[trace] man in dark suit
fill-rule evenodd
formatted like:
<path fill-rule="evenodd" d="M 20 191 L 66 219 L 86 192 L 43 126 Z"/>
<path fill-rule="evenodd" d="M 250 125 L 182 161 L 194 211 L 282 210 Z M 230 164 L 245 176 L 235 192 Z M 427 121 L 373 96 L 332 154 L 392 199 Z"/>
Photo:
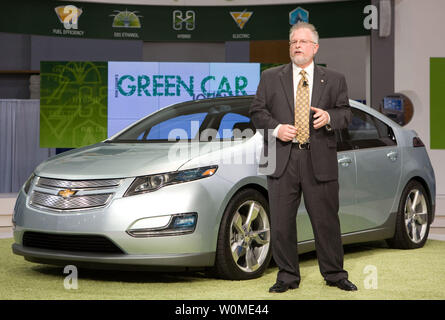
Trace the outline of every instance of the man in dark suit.
<path fill-rule="evenodd" d="M 356 286 L 348 280 L 348 274 L 343 268 L 343 251 L 338 213 L 339 207 L 338 165 L 337 160 L 335 129 L 346 128 L 351 118 L 346 82 L 342 74 L 314 64 L 314 57 L 318 49 L 318 34 L 313 25 L 301 21 L 290 29 L 290 55 L 292 63 L 266 70 L 262 74 L 255 98 L 250 109 L 250 114 L 255 127 L 264 131 L 264 148 L 270 151 L 275 149 L 276 157 L 273 170 L 268 169 L 268 186 L 271 215 L 271 230 L 273 255 L 279 269 L 276 283 L 270 288 L 269 292 L 283 292 L 299 287 L 300 275 L 297 250 L 296 217 L 302 194 L 312 225 L 320 271 L 327 285 L 350 291 L 357 290 Z"/>

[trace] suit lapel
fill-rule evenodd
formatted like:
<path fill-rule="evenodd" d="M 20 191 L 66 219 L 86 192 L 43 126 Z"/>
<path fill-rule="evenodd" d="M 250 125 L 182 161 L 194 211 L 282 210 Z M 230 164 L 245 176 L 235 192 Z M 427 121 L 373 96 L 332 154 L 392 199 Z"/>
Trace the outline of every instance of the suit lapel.
<path fill-rule="evenodd" d="M 284 68 L 280 75 L 280 78 L 281 84 L 284 90 L 288 103 L 288 105 L 293 115 L 294 111 L 294 105 L 293 107 L 294 101 L 293 79 L 292 68 L 292 63 L 288 63 Z"/>
<path fill-rule="evenodd" d="M 312 95 L 311 100 L 311 106 L 319 108 L 318 104 L 322 95 L 327 81 L 324 70 L 316 65 L 314 65 L 314 79 Z M 323 106 L 320 107 L 323 108 Z"/>

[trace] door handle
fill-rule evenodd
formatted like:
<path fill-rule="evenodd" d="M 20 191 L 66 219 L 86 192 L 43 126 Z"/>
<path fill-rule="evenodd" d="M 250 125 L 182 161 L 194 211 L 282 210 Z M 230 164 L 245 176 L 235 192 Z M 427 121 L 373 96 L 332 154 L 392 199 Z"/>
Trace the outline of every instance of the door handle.
<path fill-rule="evenodd" d="M 339 164 L 343 167 L 347 167 L 352 163 L 352 159 L 349 157 L 344 157 L 340 159 L 338 159 L 338 164 Z"/>
<path fill-rule="evenodd" d="M 396 161 L 398 157 L 398 152 L 396 151 L 392 151 L 388 153 L 387 156 L 391 161 Z"/>

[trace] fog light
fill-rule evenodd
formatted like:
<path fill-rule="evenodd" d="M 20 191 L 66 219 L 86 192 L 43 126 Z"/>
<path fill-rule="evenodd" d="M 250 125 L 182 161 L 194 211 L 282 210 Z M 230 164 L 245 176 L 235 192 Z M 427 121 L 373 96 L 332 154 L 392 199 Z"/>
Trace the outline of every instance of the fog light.
<path fill-rule="evenodd" d="M 197 221 L 197 213 L 188 213 L 184 214 L 180 214 L 168 216 L 148 218 L 143 219 L 139 220 L 130 227 L 127 231 L 128 234 L 134 237 L 150 237 L 167 236 L 182 235 L 186 234 L 193 233 L 196 227 Z M 152 227 L 157 224 L 162 224 L 165 226 Z M 165 224 L 166 219 L 170 219 L 169 220 L 168 224 Z"/>

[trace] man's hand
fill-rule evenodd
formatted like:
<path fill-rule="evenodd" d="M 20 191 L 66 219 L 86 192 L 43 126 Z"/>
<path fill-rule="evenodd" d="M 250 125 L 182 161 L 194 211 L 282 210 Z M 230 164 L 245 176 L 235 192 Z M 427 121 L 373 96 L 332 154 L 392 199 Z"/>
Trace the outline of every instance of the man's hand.
<path fill-rule="evenodd" d="M 315 112 L 314 113 L 313 118 L 315 119 L 313 123 L 314 127 L 314 129 L 318 129 L 328 124 L 329 120 L 329 115 L 325 110 L 313 107 L 311 107 L 311 110 Z"/>
<path fill-rule="evenodd" d="M 293 140 L 297 133 L 297 129 L 294 126 L 286 124 L 282 124 L 278 130 L 277 138 L 284 142 L 287 142 Z"/>

